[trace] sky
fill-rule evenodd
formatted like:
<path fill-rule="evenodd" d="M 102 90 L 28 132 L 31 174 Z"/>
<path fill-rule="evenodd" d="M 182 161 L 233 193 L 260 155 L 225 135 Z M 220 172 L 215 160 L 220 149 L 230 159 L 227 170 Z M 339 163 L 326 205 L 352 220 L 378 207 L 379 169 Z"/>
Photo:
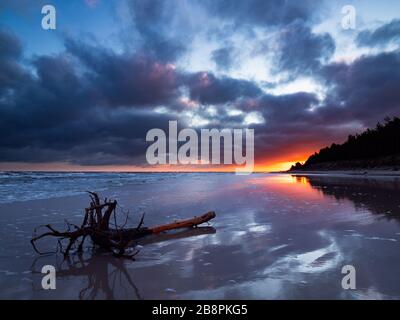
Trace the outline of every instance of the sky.
<path fill-rule="evenodd" d="M 386 117 L 400 116 L 400 2 L 396 0 L 297 1 L 285 0 L 82 0 L 60 1 L 1 0 L 0 5 L 0 170 L 36 170 L 179 171 L 230 170 L 229 167 L 175 166 L 149 166 L 145 157 L 147 146 L 146 133 L 155 127 L 168 131 L 168 121 L 178 121 L 179 129 L 254 128 L 256 170 L 285 170 L 294 162 L 306 160 L 308 156 L 327 144 L 343 142 L 348 136 L 374 126 Z M 56 30 L 42 29 L 42 6 L 49 3 L 56 8 Z M 355 29 L 344 29 L 342 7 L 351 4 L 356 10 Z"/>

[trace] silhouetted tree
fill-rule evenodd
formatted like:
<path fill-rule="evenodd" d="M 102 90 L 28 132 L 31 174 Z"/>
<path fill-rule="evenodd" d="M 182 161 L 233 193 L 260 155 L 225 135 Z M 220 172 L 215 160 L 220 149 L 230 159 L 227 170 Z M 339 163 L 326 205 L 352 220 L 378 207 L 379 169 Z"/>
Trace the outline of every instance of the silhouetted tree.
<path fill-rule="evenodd" d="M 396 156 L 400 155 L 400 118 L 396 117 L 392 118 L 386 117 L 384 124 L 378 123 L 374 129 L 368 129 L 360 134 L 353 135 L 349 135 L 347 141 L 342 144 L 333 144 L 329 147 L 322 148 L 319 152 L 315 153 L 308 158 L 304 165 L 300 166 L 296 165 L 292 166 L 292 170 L 306 169 L 312 165 L 328 162 L 348 161 L 352 160 L 375 159 L 385 157 Z"/>

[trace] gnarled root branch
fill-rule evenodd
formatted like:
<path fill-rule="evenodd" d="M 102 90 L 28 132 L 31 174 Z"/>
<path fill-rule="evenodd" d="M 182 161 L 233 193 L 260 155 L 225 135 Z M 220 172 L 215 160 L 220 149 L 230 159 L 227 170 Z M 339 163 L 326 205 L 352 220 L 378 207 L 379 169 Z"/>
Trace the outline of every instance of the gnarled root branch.
<path fill-rule="evenodd" d="M 39 240 L 46 237 L 54 237 L 58 239 L 59 249 L 66 257 L 69 254 L 72 248 L 77 248 L 78 251 L 82 251 L 85 240 L 88 236 L 92 240 L 93 244 L 114 253 L 116 256 L 132 258 L 139 252 L 137 251 L 130 254 L 126 254 L 127 248 L 132 246 L 136 240 L 147 235 L 154 234 L 169 230 L 182 228 L 195 227 L 200 224 L 207 222 L 215 217 L 215 212 L 209 212 L 204 215 L 190 219 L 176 222 L 151 228 L 142 227 L 144 220 L 144 214 L 136 228 L 124 228 L 129 215 L 127 215 L 125 223 L 122 227 L 118 227 L 116 215 L 117 201 L 112 201 L 105 199 L 101 201 L 97 193 L 93 192 L 88 192 L 91 199 L 90 206 L 85 209 L 84 219 L 81 226 L 79 226 L 66 222 L 67 226 L 67 231 L 60 232 L 48 224 L 40 227 L 48 230 L 44 233 L 37 235 L 38 228 L 35 229 L 35 236 L 31 239 L 31 243 L 35 251 L 39 254 L 47 254 L 52 252 L 40 252 L 35 244 Z M 110 219 L 114 215 L 114 227 L 110 229 Z M 62 243 L 65 240 L 69 241 L 64 250 Z"/>

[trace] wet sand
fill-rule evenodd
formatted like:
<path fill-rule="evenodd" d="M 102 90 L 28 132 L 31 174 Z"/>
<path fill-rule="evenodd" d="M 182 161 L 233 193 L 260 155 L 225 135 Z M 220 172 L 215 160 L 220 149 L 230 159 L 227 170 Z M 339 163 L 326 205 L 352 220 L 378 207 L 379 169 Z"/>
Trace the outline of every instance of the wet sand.
<path fill-rule="evenodd" d="M 377 169 L 355 169 L 351 170 L 307 170 L 301 171 L 295 170 L 286 172 L 289 174 L 304 176 L 316 175 L 335 176 L 352 176 L 356 175 L 367 176 L 380 176 L 395 177 L 400 176 L 400 171 L 396 170 L 382 169 L 381 170 Z"/>
<path fill-rule="evenodd" d="M 151 226 L 216 210 L 217 216 L 209 226 L 150 237 L 142 240 L 136 261 L 117 259 L 88 247 L 82 255 L 74 254 L 65 262 L 60 255 L 37 256 L 29 242 L 34 227 L 48 222 L 62 229 L 64 219 L 79 224 L 89 197 L 83 194 L 78 196 L 0 204 L 0 298 L 5 299 L 312 299 L 398 299 L 400 295 L 400 208 L 400 179 L 395 177 L 361 177 L 323 176 L 295 177 L 288 174 L 254 174 L 247 176 L 215 174 L 182 174 L 177 178 L 151 184 L 117 187 L 101 192 L 102 196 L 115 197 L 125 209 L 131 209 L 133 226 L 142 212 L 146 212 L 145 226 Z M 55 265 L 57 272 L 57 290 L 41 290 L 41 267 L 47 264 Z M 343 290 L 341 268 L 347 264 L 353 265 L 357 272 L 357 290 Z M 54 249 L 56 244 L 45 241 L 40 244 L 42 250 Z"/>

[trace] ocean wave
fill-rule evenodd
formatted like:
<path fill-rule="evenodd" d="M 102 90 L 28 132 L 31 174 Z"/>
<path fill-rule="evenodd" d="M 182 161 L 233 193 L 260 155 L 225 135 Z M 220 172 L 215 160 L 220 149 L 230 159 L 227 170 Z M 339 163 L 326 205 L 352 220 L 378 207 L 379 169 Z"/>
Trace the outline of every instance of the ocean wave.
<path fill-rule="evenodd" d="M 163 180 L 174 179 L 180 174 L 172 173 L 105 173 L 63 172 L 0 172 L 0 203 L 9 203 L 11 202 L 53 198 L 67 196 L 78 195 L 83 193 L 87 190 L 103 191 L 113 187 L 121 187 L 125 185 L 131 185 L 155 183 Z"/>

